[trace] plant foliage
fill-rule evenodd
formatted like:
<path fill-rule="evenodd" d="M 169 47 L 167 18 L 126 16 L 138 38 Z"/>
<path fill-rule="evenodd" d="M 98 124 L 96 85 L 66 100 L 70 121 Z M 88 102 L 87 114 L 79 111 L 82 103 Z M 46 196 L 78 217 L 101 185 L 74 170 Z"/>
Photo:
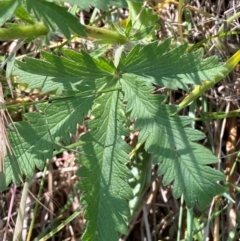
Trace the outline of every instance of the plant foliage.
<path fill-rule="evenodd" d="M 17 132 L 14 128 L 10 133 L 10 137 L 21 174 L 30 177 L 33 173 L 34 167 L 42 168 L 44 158 L 52 158 L 53 150 L 59 148 L 56 144 L 59 137 L 67 146 L 69 142 L 69 134 L 75 132 L 76 124 L 83 122 L 83 117 L 89 113 L 95 118 L 89 123 L 90 131 L 81 138 L 86 144 L 82 147 L 83 154 L 79 160 L 82 166 L 78 174 L 82 177 L 80 188 L 84 191 L 82 200 L 86 208 L 86 217 L 88 223 L 83 240 L 105 240 L 110 238 L 115 241 L 119 233 L 126 233 L 126 222 L 129 214 L 127 201 L 131 199 L 131 190 L 127 181 L 131 175 L 126 165 L 130 160 L 128 156 L 130 148 L 121 137 L 129 134 L 123 122 L 129 112 L 132 120 L 136 119 L 135 130 L 140 132 L 139 141 L 152 156 L 153 163 L 160 163 L 159 174 L 164 176 L 164 184 L 173 184 L 175 197 L 179 197 L 183 194 L 188 206 L 192 208 L 195 204 L 201 209 L 205 208 L 213 197 L 225 190 L 216 182 L 224 179 L 224 175 L 206 165 L 217 162 L 217 158 L 208 150 L 196 142 L 205 137 L 202 133 L 189 127 L 191 123 L 191 118 L 171 115 L 177 110 L 176 106 L 169 106 L 164 103 L 165 95 L 153 95 L 153 82 L 172 89 L 181 88 L 188 89 L 188 84 L 199 84 L 202 79 L 211 78 L 216 70 L 221 72 L 222 68 L 217 62 L 215 58 L 201 60 L 201 51 L 184 55 L 185 45 L 176 48 L 168 51 L 170 41 L 159 44 L 155 42 L 143 47 L 137 45 L 126 55 L 122 57 L 116 69 L 112 63 L 93 58 L 84 52 L 65 51 L 65 56 L 61 57 L 43 52 L 43 60 L 38 60 L 27 58 L 25 63 L 19 62 L 17 73 L 21 74 L 20 82 L 28 83 L 32 87 L 42 87 L 44 91 L 51 91 L 58 88 L 59 97 L 53 98 L 51 102 L 37 105 L 38 112 L 25 114 L 26 120 L 16 124 Z M 8 182 L 15 177 L 13 163 L 9 158 L 6 162 L 6 174 Z M 166 64 L 167 58 L 171 64 Z"/>
<path fill-rule="evenodd" d="M 159 164 L 159 175 L 163 175 L 163 181 L 165 185 L 173 185 L 174 197 L 179 198 L 182 194 L 188 207 L 198 206 L 202 210 L 208 205 L 214 196 L 224 192 L 224 188 L 218 182 L 224 179 L 224 175 L 208 165 L 218 161 L 214 155 L 198 142 L 205 137 L 203 133 L 190 127 L 193 120 L 189 117 L 176 115 L 177 106 L 167 104 L 165 94 L 153 94 L 153 84 L 173 90 L 180 89 L 189 91 L 191 86 L 199 85 L 205 80 L 214 78 L 216 72 L 220 73 L 225 71 L 223 65 L 219 64 L 216 57 L 202 58 L 203 51 L 199 50 L 186 54 L 186 44 L 171 48 L 171 41 L 168 39 L 161 43 L 155 41 L 144 46 L 137 44 L 129 50 L 129 46 L 124 46 L 117 56 L 118 60 L 108 61 L 101 57 L 94 57 L 83 51 L 61 50 L 61 56 L 46 52 L 41 52 L 41 59 L 26 57 L 23 62 L 16 62 L 15 75 L 19 76 L 18 83 L 27 84 L 29 88 L 40 88 L 42 92 L 50 94 L 50 99 L 36 105 L 36 111 L 24 115 L 24 120 L 9 128 L 9 137 L 15 155 L 9 155 L 5 162 L 6 172 L 0 175 L 3 190 L 11 182 L 19 183 L 22 177 L 31 178 L 34 172 L 35 167 L 42 169 L 44 165 L 44 160 L 54 157 L 54 152 L 71 143 L 70 134 L 75 134 L 77 124 L 83 124 L 85 115 L 91 117 L 88 123 L 89 131 L 80 138 L 85 144 L 77 149 L 82 152 L 77 161 L 82 165 L 77 174 L 82 178 L 78 186 L 83 192 L 81 199 L 86 211 L 85 216 L 87 223 L 82 240 L 118 240 L 119 235 L 127 233 L 127 223 L 130 217 L 129 202 L 133 196 L 132 191 L 128 182 L 132 175 L 127 165 L 131 162 L 130 154 L 132 150 L 123 137 L 129 136 L 130 122 L 134 122 L 134 131 L 139 132 L 138 144 L 144 147 L 145 151 L 151 154 L 152 164 Z M 84 35 L 84 28 L 76 21 L 77 19 L 61 7 L 52 2 L 32 0 L 26 0 L 29 12 L 33 11 L 36 17 L 43 20 L 53 29 L 57 26 L 69 40 L 72 31 L 79 34 Z M 104 10 L 109 5 L 125 6 L 125 1 L 91 1 L 92 5 Z M 88 9 L 88 4 L 83 1 L 70 0 L 66 2 Z M 14 12 L 17 6 L 11 0 L 3 6 L 10 6 Z M 18 13 L 20 15 L 25 11 L 22 7 Z"/>

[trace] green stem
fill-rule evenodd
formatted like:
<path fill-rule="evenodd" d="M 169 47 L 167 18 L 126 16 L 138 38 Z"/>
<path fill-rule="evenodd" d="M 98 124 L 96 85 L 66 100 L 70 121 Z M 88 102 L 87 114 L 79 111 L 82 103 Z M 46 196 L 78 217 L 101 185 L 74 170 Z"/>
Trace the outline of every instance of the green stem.
<path fill-rule="evenodd" d="M 21 240 L 21 236 L 23 228 L 23 224 L 25 215 L 25 211 L 26 203 L 28 195 L 29 183 L 30 182 L 26 181 L 25 180 L 22 192 L 20 204 L 19 206 L 17 218 L 14 232 L 12 241 L 16 241 Z"/>
<path fill-rule="evenodd" d="M 239 117 L 240 115 L 240 109 L 236 109 L 238 110 L 234 110 L 226 113 L 227 112 L 215 112 L 203 113 L 203 116 L 198 118 L 195 118 L 196 121 L 207 120 L 218 119 L 222 119 L 234 117 Z"/>
<path fill-rule="evenodd" d="M 182 194 L 181 197 L 181 204 L 179 212 L 178 223 L 177 239 L 177 241 L 180 241 L 180 239 L 182 227 L 183 212 L 183 208 L 184 198 Z"/>
<path fill-rule="evenodd" d="M 0 41 L 4 41 L 22 38 L 34 37 L 35 38 L 44 35 L 48 34 L 49 30 L 47 26 L 42 23 L 35 23 L 37 24 L 23 26 L 17 25 L 11 26 L 7 28 L 0 28 Z M 123 44 L 127 42 L 128 38 L 118 32 L 110 30 L 104 28 L 100 28 L 92 26 L 85 26 L 86 34 L 87 32 L 88 37 L 90 37 L 98 39 L 103 40 L 106 42 L 112 43 Z"/>
<path fill-rule="evenodd" d="M 45 35 L 49 32 L 49 29 L 42 23 L 37 23 L 32 25 L 18 26 L 12 26 L 8 28 L 0 28 L 0 41 L 4 41 L 22 38 L 26 38 L 33 37 L 35 38 L 40 36 Z"/>
<path fill-rule="evenodd" d="M 192 240 L 193 234 L 192 236 L 193 226 L 193 209 L 191 208 L 187 208 L 187 241 L 192 241 L 193 239 Z"/>
<path fill-rule="evenodd" d="M 179 29 L 178 33 L 179 31 L 180 42 L 183 43 L 183 37 L 182 22 L 182 10 L 184 2 L 184 0 L 179 0 L 178 9 L 178 31 Z"/>
<path fill-rule="evenodd" d="M 35 222 L 35 221 L 37 217 L 37 213 L 39 206 L 39 202 L 37 201 L 35 205 L 33 214 L 32 218 L 28 232 L 27 239 L 27 241 L 31 240 L 31 238 Z M 47 174 L 48 164 L 49 164 L 49 160 L 47 160 L 47 163 L 44 169 L 43 173 L 43 177 L 41 181 L 40 186 L 38 193 L 37 199 L 35 200 L 40 200 L 41 196 L 43 192 L 45 178 Z"/>
<path fill-rule="evenodd" d="M 229 28 L 229 27 L 233 22 L 234 21 L 240 17 L 240 12 L 237 12 L 237 13 L 226 20 L 227 21 L 223 23 L 219 29 L 218 34 L 219 34 L 225 31 L 225 29 Z M 226 45 L 225 45 L 223 40 L 220 38 L 216 38 L 216 48 L 218 48 L 220 50 L 224 50 L 226 49 Z M 230 51 L 231 50 L 232 53 L 235 53 L 239 48 L 238 44 L 235 45 L 233 44 L 228 43 L 228 47 Z"/>
<path fill-rule="evenodd" d="M 124 44 L 129 41 L 127 37 L 123 35 L 118 32 L 110 30 L 104 28 L 100 28 L 92 26 L 85 26 L 85 30 L 89 38 L 90 37 L 98 39 L 103 40 L 110 43 Z"/>

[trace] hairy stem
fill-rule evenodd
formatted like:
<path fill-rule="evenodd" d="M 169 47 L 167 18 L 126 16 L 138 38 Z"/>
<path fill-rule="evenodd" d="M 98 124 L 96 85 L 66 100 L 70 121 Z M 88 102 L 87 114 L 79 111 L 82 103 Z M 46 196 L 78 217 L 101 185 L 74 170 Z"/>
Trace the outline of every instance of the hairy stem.
<path fill-rule="evenodd" d="M 35 37 L 35 38 L 40 36 L 45 35 L 49 32 L 49 29 L 42 23 L 37 23 L 37 24 L 22 26 L 17 26 L 6 28 L 0 28 L 0 40 L 3 41 L 17 39 L 22 38 Z"/>
<path fill-rule="evenodd" d="M 110 30 L 104 28 L 100 28 L 92 26 L 85 26 L 85 30 L 88 36 L 89 37 L 90 37 L 106 41 L 107 42 L 112 43 L 123 44 L 127 42 L 128 40 L 128 38 L 127 37 L 123 35 L 118 32 Z"/>

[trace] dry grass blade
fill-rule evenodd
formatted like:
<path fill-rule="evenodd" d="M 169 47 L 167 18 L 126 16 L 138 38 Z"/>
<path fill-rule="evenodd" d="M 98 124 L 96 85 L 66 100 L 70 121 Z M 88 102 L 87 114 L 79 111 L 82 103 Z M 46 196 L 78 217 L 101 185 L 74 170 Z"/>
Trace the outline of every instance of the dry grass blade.
<path fill-rule="evenodd" d="M 10 143 L 7 136 L 6 131 L 5 122 L 6 124 L 6 118 L 5 113 L 3 109 L 0 109 L 0 172 L 4 172 L 4 159 L 7 153 L 7 149 L 11 152 L 11 148 Z M 0 107 L 2 108 L 5 104 L 2 87 L 2 85 L 0 82 Z"/>

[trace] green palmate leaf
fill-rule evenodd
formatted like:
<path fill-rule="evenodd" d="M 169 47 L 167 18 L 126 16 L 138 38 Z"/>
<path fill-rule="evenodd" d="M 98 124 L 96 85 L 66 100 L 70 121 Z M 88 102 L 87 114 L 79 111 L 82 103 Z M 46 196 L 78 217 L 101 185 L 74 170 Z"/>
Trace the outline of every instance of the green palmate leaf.
<path fill-rule="evenodd" d="M 195 142 L 205 138 L 202 132 L 190 128 L 191 119 L 187 117 L 172 116 L 177 110 L 176 106 L 169 106 L 164 104 L 165 96 L 151 94 L 153 90 L 152 82 L 174 89 L 179 88 L 188 89 L 188 84 L 198 84 L 205 79 L 210 79 L 216 71 L 220 72 L 224 69 L 218 64 L 216 58 L 210 58 L 202 60 L 202 51 L 185 54 L 186 46 L 182 45 L 170 51 L 170 39 L 160 44 L 154 42 L 144 47 L 137 45 L 127 54 L 123 53 L 119 55 L 120 62 L 116 61 L 117 71 L 114 65 L 101 58 L 96 59 L 84 52 L 79 53 L 69 50 L 63 50 L 63 56 L 60 57 L 46 52 L 42 52 L 43 60 L 26 58 L 24 63 L 18 62 L 18 68 L 17 72 L 20 76 L 19 82 L 29 84 L 30 88 L 41 88 L 45 91 L 54 90 L 64 94 L 63 89 L 68 89 L 67 97 L 63 103 L 53 99 L 49 105 L 45 104 L 38 105 L 39 112 L 26 114 L 27 121 L 16 124 L 18 132 L 14 130 L 10 131 L 10 137 L 19 165 L 20 173 L 30 177 L 35 166 L 41 168 L 43 164 L 42 159 L 52 157 L 53 149 L 60 148 L 55 142 L 60 139 L 63 143 L 69 144 L 69 133 L 75 131 L 76 123 L 81 123 L 83 116 L 87 114 L 94 102 L 91 113 L 93 119 L 89 123 L 89 131 L 82 138 L 85 144 L 82 149 L 84 154 L 79 160 L 82 165 L 78 173 L 81 178 L 80 187 L 83 191 L 82 202 L 86 209 L 85 217 L 87 221 L 86 229 L 81 240 L 114 240 L 118 240 L 119 235 L 127 232 L 126 222 L 129 216 L 128 202 L 133 195 L 127 182 L 132 175 L 126 166 L 129 161 L 128 155 L 130 148 L 121 136 L 127 136 L 128 132 L 123 125 L 126 109 L 130 114 L 132 119 L 136 120 L 135 129 L 139 131 L 139 144 L 144 143 L 144 147 L 152 156 L 152 162 L 160 164 L 159 174 L 164 175 L 163 180 L 165 185 L 172 184 L 175 197 L 183 195 L 189 208 L 197 205 L 201 209 L 208 205 L 213 196 L 225 191 L 217 182 L 224 179 L 224 175 L 206 166 L 217 161 L 216 157 L 209 151 Z M 9 158 L 6 162 L 7 184 L 11 178 L 16 180 L 14 164 Z M 95 96 L 90 93 L 95 93 L 98 97 L 94 100 Z"/>
<path fill-rule="evenodd" d="M 200 145 L 191 141 L 197 141 L 203 138 L 203 134 L 196 130 L 184 127 L 189 122 L 179 117 L 170 117 L 171 113 L 178 107 L 172 106 L 167 106 L 161 103 L 165 97 L 151 94 L 153 89 L 145 85 L 144 82 L 139 81 L 137 77 L 125 73 L 122 77 L 121 82 L 127 104 L 127 110 L 131 112 L 131 119 L 137 118 L 135 129 L 140 131 L 139 138 L 140 143 L 145 142 L 145 147 L 153 156 L 153 163 L 160 163 L 159 174 L 164 175 L 163 183 L 167 185 L 173 182 L 173 186 L 174 194 L 176 198 L 183 194 L 188 206 L 192 207 L 196 204 L 201 209 L 205 208 L 215 195 L 224 192 L 224 188 L 216 182 L 220 180 L 224 180 L 224 175 L 217 171 L 206 166 L 206 164 L 217 162 L 217 158 L 209 151 Z"/>
<path fill-rule="evenodd" d="M 19 83 L 27 83 L 29 88 L 41 88 L 43 92 L 49 92 L 55 90 L 59 93 L 66 89 L 73 89 L 77 85 L 81 84 L 82 89 L 90 89 L 94 90 L 95 80 L 102 78 L 112 78 L 112 74 L 115 69 L 104 61 L 94 59 L 90 56 L 84 52 L 78 53 L 74 53 L 74 51 L 69 50 L 65 52 L 67 58 L 61 57 L 44 52 L 41 53 L 45 61 L 31 58 L 25 58 L 25 62 L 17 62 L 18 68 L 13 73 L 20 76 Z"/>
<path fill-rule="evenodd" d="M 26 83 L 30 89 L 40 88 L 43 93 L 50 92 L 57 90 L 57 94 L 61 93 L 65 88 L 69 89 L 73 89 L 75 84 L 79 84 L 82 83 L 82 79 L 80 77 L 62 76 L 55 77 L 51 76 L 47 76 L 34 74 L 20 70 L 21 69 L 16 69 L 15 71 L 14 69 L 14 74 L 19 76 L 20 77 L 18 81 L 18 83 Z"/>
<path fill-rule="evenodd" d="M 216 55 L 202 60 L 203 50 L 200 49 L 195 52 L 184 54 L 187 47 L 185 44 L 171 50 L 169 50 L 171 41 L 168 39 L 159 45 L 158 42 L 154 42 L 142 48 L 137 44 L 126 57 L 121 59 L 119 67 L 122 73 L 131 73 L 136 75 L 148 84 L 154 82 L 162 86 L 172 89 L 179 89 L 177 88 L 188 90 L 187 84 L 192 84 L 196 85 L 201 84 L 203 80 L 210 79 L 214 76 L 216 72 L 220 73 L 225 70 L 223 66 L 219 64 Z"/>
<path fill-rule="evenodd" d="M 35 22 L 35 21 L 32 17 L 22 5 L 21 6 L 20 5 L 15 13 L 18 18 L 25 22 L 29 24 L 34 24 Z"/>
<path fill-rule="evenodd" d="M 128 1 L 128 4 L 130 19 L 133 21 L 135 30 L 136 29 L 141 30 L 148 28 L 150 26 L 155 26 L 158 20 L 158 17 L 155 13 L 154 15 L 152 10 L 145 7 L 142 10 L 142 2 L 140 2 Z"/>
<path fill-rule="evenodd" d="M 9 156 L 6 161 L 6 169 L 7 183 L 12 180 L 16 182 L 18 179 L 18 175 L 13 175 L 18 169 L 23 176 L 32 177 L 35 166 L 42 170 L 44 163 L 44 159 L 53 157 L 53 149 L 57 150 L 61 148 L 56 143 L 57 139 L 64 143 L 65 145 L 69 144 L 70 133 L 75 133 L 77 123 L 82 123 L 84 117 L 88 112 L 92 105 L 94 95 L 90 94 L 88 92 L 57 100 L 53 99 L 51 104 L 42 104 L 36 105 L 40 113 L 30 113 L 24 114 L 28 121 L 17 122 L 14 127 L 9 133 L 10 142 L 14 151 L 14 156 Z"/>
<path fill-rule="evenodd" d="M 2 0 L 4 1 L 0 1 L 0 28 L 9 18 L 13 17 L 13 15 L 19 5 L 20 5 L 21 1 L 22 0 Z"/>
<path fill-rule="evenodd" d="M 94 106 L 93 113 L 95 119 L 90 122 L 90 127 L 91 131 L 83 136 L 83 140 L 89 143 L 83 149 L 86 155 L 80 159 L 83 166 L 78 173 L 82 178 L 80 183 L 80 187 L 83 191 L 82 198 L 82 202 L 86 208 L 85 218 L 88 222 L 82 240 L 90 241 L 105 240 L 118 240 L 120 234 L 128 232 L 126 222 L 130 214 L 128 203 L 132 196 L 132 192 L 126 181 L 131 177 L 131 173 L 126 166 L 129 161 L 128 155 L 130 148 L 127 144 L 120 136 L 129 134 L 124 128 L 121 122 L 123 118 L 121 115 L 123 107 L 119 101 L 119 91 L 113 91 L 102 95 L 96 99 Z M 113 84 L 114 87 L 117 88 L 117 84 Z"/>
<path fill-rule="evenodd" d="M 88 11 L 89 11 L 90 7 L 90 6 L 107 11 L 109 8 L 109 6 L 123 7 L 127 7 L 127 0 L 101 0 L 103 1 L 95 0 L 90 1 L 92 2 L 87 1 L 73 0 L 66 0 L 65 2 L 76 5 Z M 134 2 L 143 3 L 143 0 L 135 0 L 131 1 Z M 55 0 L 53 0 L 57 2 L 59 1 Z"/>
<path fill-rule="evenodd" d="M 55 29 L 55 24 L 60 29 L 67 39 L 70 39 L 71 35 L 71 30 L 78 34 L 82 36 L 86 36 L 86 34 L 84 28 L 79 22 L 79 21 L 76 17 L 69 13 L 68 13 L 66 9 L 55 4 L 50 2 L 45 1 L 33 0 L 27 0 L 27 5 L 28 11 L 34 10 L 33 11 L 38 19 L 43 19 L 54 31 Z"/>
<path fill-rule="evenodd" d="M 109 6 L 126 7 L 127 7 L 127 5 L 126 0 L 101 0 L 103 1 L 95 0 L 90 1 L 92 2 L 87 1 L 71 0 L 67 0 L 64 2 L 67 2 L 71 4 L 77 5 L 82 8 L 88 11 L 89 11 L 90 7 L 91 6 L 107 11 L 109 7 Z M 53 0 L 56 1 L 57 3 L 57 0 Z"/>

